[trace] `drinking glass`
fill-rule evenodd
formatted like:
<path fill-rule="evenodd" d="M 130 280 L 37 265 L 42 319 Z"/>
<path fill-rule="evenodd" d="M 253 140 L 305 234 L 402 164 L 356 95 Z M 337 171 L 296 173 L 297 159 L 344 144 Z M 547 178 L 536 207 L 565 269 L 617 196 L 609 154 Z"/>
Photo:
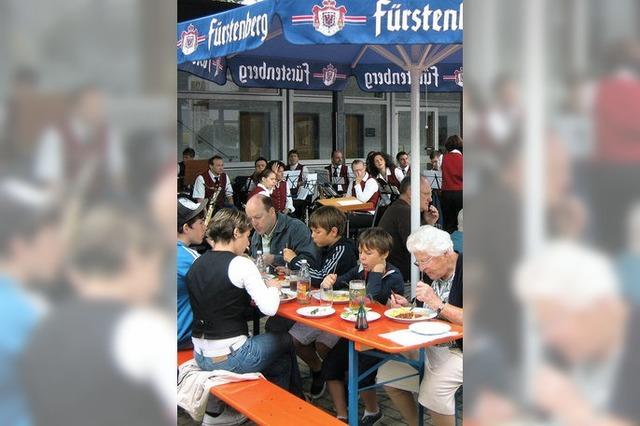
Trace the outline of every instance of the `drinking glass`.
<path fill-rule="evenodd" d="M 333 289 L 332 285 L 321 285 L 319 294 L 320 296 L 320 305 L 323 306 L 331 307 L 333 303 Z"/>
<path fill-rule="evenodd" d="M 290 290 L 295 291 L 297 291 L 297 285 L 299 277 L 295 271 L 291 271 L 291 274 L 289 278 L 290 288 Z"/>
<path fill-rule="evenodd" d="M 362 302 L 363 302 L 366 295 L 366 284 L 364 280 L 351 280 L 349 283 L 349 308 L 353 310 L 357 310 Z"/>

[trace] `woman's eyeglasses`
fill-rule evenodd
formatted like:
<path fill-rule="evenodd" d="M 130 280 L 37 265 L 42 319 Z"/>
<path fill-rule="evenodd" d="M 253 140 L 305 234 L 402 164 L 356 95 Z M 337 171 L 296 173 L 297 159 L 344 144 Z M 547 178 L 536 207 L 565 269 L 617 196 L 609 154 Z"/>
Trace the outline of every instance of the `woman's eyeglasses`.
<path fill-rule="evenodd" d="M 428 258 L 429 259 L 414 262 L 413 264 L 418 267 L 419 267 L 423 264 L 426 265 L 436 256 L 432 256 Z"/>

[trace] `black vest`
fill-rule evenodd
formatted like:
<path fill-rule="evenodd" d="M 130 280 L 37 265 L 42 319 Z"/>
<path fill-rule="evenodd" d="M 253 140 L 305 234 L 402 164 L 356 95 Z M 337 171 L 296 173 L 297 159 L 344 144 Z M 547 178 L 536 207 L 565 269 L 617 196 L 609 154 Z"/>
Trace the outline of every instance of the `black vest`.
<path fill-rule="evenodd" d="M 228 274 L 230 263 L 237 255 L 226 251 L 208 251 L 197 259 L 191 267 L 186 277 L 186 282 L 193 315 L 192 337 L 216 340 L 230 338 L 242 335 L 248 335 L 248 326 L 244 315 L 250 301 L 250 297 L 246 290 L 236 287 L 230 280 Z"/>

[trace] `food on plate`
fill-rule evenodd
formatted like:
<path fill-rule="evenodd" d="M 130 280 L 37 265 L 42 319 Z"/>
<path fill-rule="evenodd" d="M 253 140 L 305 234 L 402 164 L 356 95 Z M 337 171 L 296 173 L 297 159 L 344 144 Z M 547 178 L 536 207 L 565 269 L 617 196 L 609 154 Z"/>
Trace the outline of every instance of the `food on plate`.
<path fill-rule="evenodd" d="M 393 318 L 404 319 L 416 319 L 421 318 L 427 316 L 422 313 L 413 311 L 409 308 L 399 308 L 389 313 L 389 315 L 393 317 Z"/>
<path fill-rule="evenodd" d="M 335 302 L 346 302 L 349 300 L 349 296 L 348 292 L 344 293 L 339 293 L 335 292 L 332 297 L 332 301 Z"/>

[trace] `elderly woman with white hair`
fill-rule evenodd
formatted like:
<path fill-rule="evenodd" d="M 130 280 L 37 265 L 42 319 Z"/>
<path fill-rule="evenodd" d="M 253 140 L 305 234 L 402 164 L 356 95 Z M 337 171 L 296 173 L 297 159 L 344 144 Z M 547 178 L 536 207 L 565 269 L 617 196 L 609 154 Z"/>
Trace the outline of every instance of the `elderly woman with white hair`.
<path fill-rule="evenodd" d="M 455 393 L 462 384 L 463 370 L 462 340 L 430 347 L 426 351 L 427 356 L 424 379 L 420 384 L 417 377 L 402 380 L 385 385 L 385 389 L 399 411 L 409 425 L 417 425 L 418 421 L 415 399 L 413 393 L 418 393 L 418 402 L 429 410 L 434 425 L 455 425 Z M 426 225 L 413 232 L 407 239 L 407 248 L 416 258 L 416 265 L 434 281 L 430 285 L 421 281 L 416 286 L 416 299 L 425 306 L 437 312 L 439 318 L 455 324 L 463 324 L 463 255 L 455 252 L 449 234 L 432 226 Z M 378 383 L 406 376 L 416 370 L 407 364 L 392 361 L 383 365 L 378 371 Z M 391 302 L 394 306 L 410 304 L 404 297 L 392 294 Z M 418 354 L 409 354 L 412 358 Z"/>

